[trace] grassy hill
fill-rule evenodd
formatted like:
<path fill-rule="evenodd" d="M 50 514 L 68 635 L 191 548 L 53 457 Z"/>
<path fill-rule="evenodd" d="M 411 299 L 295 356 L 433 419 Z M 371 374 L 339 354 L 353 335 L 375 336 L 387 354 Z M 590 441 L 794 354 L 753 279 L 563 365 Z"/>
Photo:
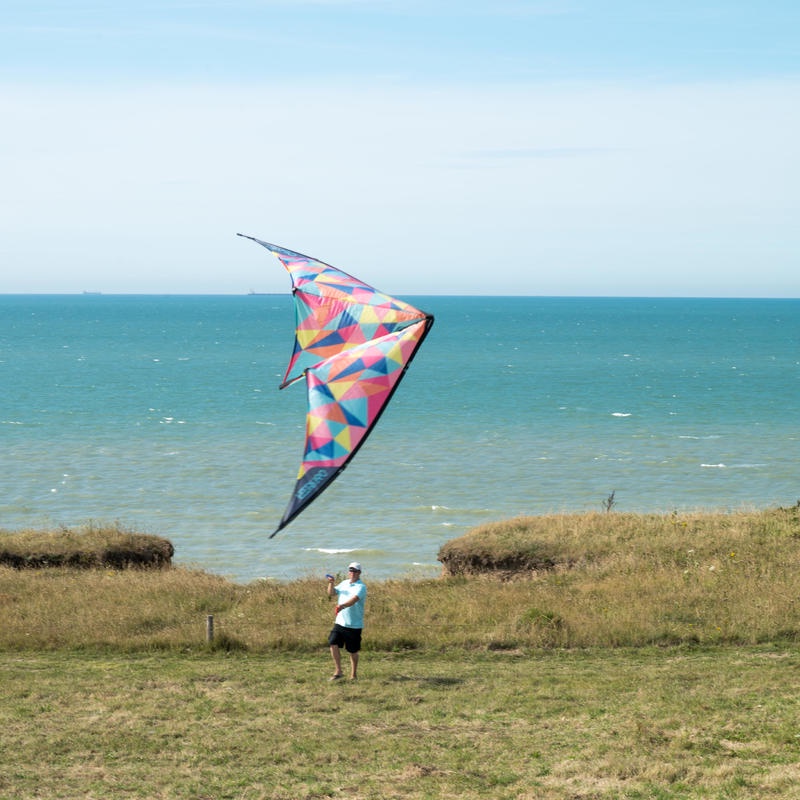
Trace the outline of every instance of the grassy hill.
<path fill-rule="evenodd" d="M 519 519 L 477 529 L 441 548 L 446 575 L 438 580 L 371 582 L 359 682 L 327 682 L 332 666 L 324 641 L 334 613 L 320 579 L 239 585 L 202 572 L 177 568 L 57 567 L 34 569 L 0 567 L 0 762 L 0 798 L 193 799 L 279 800 L 448 798 L 521 800 L 733 800 L 800 798 L 800 647 L 800 534 L 797 508 L 748 513 L 644 516 L 613 513 Z M 214 614 L 216 637 L 206 643 L 206 617 Z"/>
<path fill-rule="evenodd" d="M 800 509 L 796 508 L 727 514 L 643 515 L 608 513 L 521 518 L 481 527 L 443 546 L 439 555 L 446 574 L 441 579 L 371 582 L 365 647 L 378 652 L 411 649 L 478 648 L 499 649 L 532 648 L 636 647 L 657 644 L 755 644 L 778 641 L 796 642 L 800 636 Z M 321 579 L 305 579 L 283 584 L 265 581 L 242 585 L 203 572 L 179 568 L 119 570 L 108 564 L 98 569 L 55 568 L 34 570 L 0 567 L 0 650 L 38 648 L 184 649 L 204 646 L 205 615 L 214 615 L 218 646 L 253 652 L 317 649 L 333 612 Z M 93 546 L 76 536 L 73 546 L 84 553 Z M 106 532 L 88 531 L 83 538 L 106 541 Z M 154 541 L 155 550 L 166 548 L 162 540 Z M 151 545 L 145 536 L 139 540 L 144 549 Z"/>

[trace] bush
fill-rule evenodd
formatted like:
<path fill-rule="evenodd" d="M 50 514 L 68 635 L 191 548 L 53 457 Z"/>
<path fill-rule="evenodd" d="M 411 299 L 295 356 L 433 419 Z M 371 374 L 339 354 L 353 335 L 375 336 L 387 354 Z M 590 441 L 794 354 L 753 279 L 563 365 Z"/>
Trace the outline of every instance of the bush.
<path fill-rule="evenodd" d="M 786 549 L 793 554 L 800 534 L 800 510 L 799 506 L 754 512 L 666 514 L 596 513 L 520 517 L 476 527 L 460 538 L 448 541 L 440 549 L 438 556 L 447 575 L 492 575 L 500 577 L 513 577 L 576 567 L 609 567 L 613 570 L 642 569 L 657 565 L 686 566 L 687 554 L 693 555 L 689 560 L 720 557 L 726 560 L 730 552 L 751 553 L 754 560 L 762 559 L 768 564 Z"/>
<path fill-rule="evenodd" d="M 78 529 L 62 529 L 58 531 L 44 531 L 28 530 L 16 532 L 0 531 L 0 563 L 18 569 L 34 569 L 50 567 L 101 568 L 121 569 L 130 567 L 149 568 L 170 567 L 175 548 L 167 539 L 147 534 L 129 532 L 116 525 L 102 526 L 89 525 Z"/>

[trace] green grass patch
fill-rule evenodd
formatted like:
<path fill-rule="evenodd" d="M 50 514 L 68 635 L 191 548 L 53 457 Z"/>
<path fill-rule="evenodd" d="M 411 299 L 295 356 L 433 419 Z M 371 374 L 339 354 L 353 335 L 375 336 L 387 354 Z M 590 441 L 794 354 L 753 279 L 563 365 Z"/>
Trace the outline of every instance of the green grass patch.
<path fill-rule="evenodd" d="M 673 799 L 795 798 L 800 780 L 800 740 L 798 736 L 800 653 L 794 648 L 750 647 L 526 652 L 376 653 L 363 657 L 360 682 L 330 684 L 327 654 L 121 654 L 6 653 L 1 660 L 0 796 L 18 798 L 185 798 L 312 799 L 497 798 L 539 800 L 651 798 Z"/>

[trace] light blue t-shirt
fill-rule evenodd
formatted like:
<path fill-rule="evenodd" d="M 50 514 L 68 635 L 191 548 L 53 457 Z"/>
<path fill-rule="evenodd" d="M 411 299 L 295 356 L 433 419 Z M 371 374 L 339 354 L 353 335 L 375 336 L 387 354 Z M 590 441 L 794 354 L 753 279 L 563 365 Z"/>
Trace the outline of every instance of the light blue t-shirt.
<path fill-rule="evenodd" d="M 342 609 L 336 616 L 335 623 L 344 627 L 359 629 L 363 628 L 364 610 L 367 592 L 367 587 L 360 579 L 352 584 L 348 578 L 333 588 L 337 594 L 337 605 L 347 602 L 354 596 L 358 596 L 358 601 L 352 606 Z"/>

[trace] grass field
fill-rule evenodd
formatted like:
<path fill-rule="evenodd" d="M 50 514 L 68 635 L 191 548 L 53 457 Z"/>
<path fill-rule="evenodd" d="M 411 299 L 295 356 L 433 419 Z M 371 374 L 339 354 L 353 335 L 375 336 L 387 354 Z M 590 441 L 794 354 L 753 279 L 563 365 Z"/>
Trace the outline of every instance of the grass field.
<path fill-rule="evenodd" d="M 312 798 L 559 798 L 800 798 L 800 652 L 783 646 L 527 652 L 374 653 L 364 656 L 359 683 L 328 683 L 327 654 L 224 654 L 12 653 L 1 658 L 0 798 L 186 798 L 203 799 Z"/>
<path fill-rule="evenodd" d="M 371 582 L 359 682 L 328 682 L 332 666 L 324 641 L 333 617 L 322 579 L 240 586 L 207 573 L 181 569 L 0 569 L 0 798 L 144 798 L 241 799 L 380 798 L 695 799 L 800 798 L 800 522 L 795 508 L 728 515 L 648 516 L 601 514 L 515 520 L 477 532 L 447 547 L 456 575 L 438 580 Z M 205 641 L 207 615 L 215 615 L 216 639 Z"/>

